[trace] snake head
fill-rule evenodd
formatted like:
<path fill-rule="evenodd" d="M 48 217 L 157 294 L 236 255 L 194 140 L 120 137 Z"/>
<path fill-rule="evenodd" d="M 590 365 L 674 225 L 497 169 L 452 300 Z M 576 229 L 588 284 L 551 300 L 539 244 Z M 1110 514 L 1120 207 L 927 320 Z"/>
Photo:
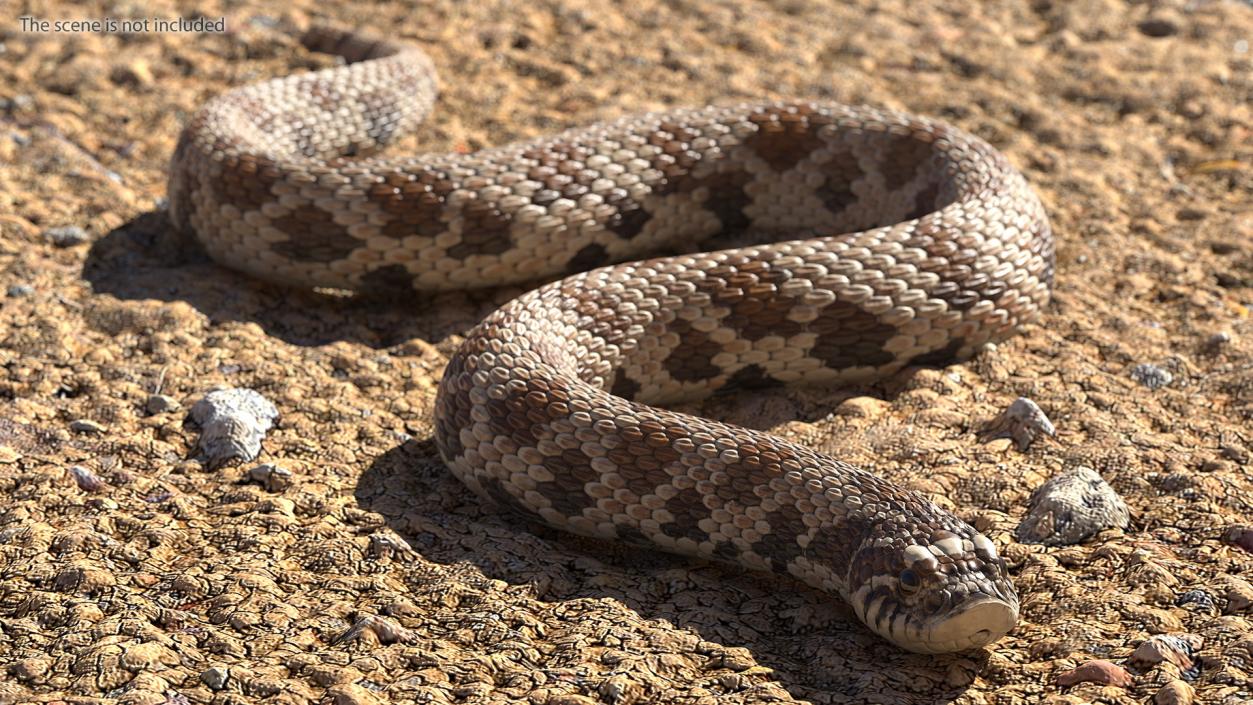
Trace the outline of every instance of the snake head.
<path fill-rule="evenodd" d="M 916 527 L 913 531 L 889 531 L 863 540 L 849 569 L 848 598 L 862 621 L 878 634 L 905 649 L 922 653 L 943 653 L 974 649 L 995 641 L 1015 627 L 1020 604 L 1002 558 L 991 540 L 966 524 L 954 520 L 942 522 L 943 528 Z"/>

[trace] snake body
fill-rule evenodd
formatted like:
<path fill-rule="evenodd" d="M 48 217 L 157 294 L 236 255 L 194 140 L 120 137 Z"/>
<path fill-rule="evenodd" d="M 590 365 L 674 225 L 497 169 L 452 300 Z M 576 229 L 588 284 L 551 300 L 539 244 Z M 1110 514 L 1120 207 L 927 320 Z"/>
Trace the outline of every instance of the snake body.
<path fill-rule="evenodd" d="M 194 232 L 214 259 L 259 277 L 306 286 L 432 290 L 495 286 L 572 274 L 526 293 L 488 316 L 468 334 L 443 375 L 435 405 L 435 443 L 452 472 L 479 495 L 568 531 L 787 574 L 846 599 L 869 628 L 908 650 L 939 653 L 979 647 L 1005 635 L 1017 621 L 1019 601 L 994 542 L 925 498 L 852 465 L 760 431 L 657 408 L 724 389 L 780 383 L 835 383 L 887 376 L 907 366 L 966 358 L 1036 317 L 1050 296 L 1054 245 L 1045 211 L 1022 176 L 988 143 L 941 122 L 887 110 L 825 102 L 778 102 L 653 112 L 476 153 L 384 158 L 368 154 L 422 121 L 436 97 L 430 60 L 413 47 L 320 28 L 305 35 L 306 46 L 343 55 L 349 65 L 238 88 L 212 100 L 192 118 L 182 135 L 170 168 L 170 214 L 177 227 Z M 729 231 L 784 238 L 781 242 L 612 264 L 668 250 L 683 251 Z"/>

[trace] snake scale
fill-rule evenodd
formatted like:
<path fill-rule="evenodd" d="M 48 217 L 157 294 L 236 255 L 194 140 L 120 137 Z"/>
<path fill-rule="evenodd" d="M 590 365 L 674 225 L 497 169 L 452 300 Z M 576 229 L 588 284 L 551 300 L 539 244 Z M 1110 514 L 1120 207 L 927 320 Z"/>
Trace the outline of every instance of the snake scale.
<path fill-rule="evenodd" d="M 568 531 L 787 574 L 845 599 L 867 627 L 907 650 L 937 653 L 975 648 L 1000 638 L 1017 624 L 1019 601 L 994 542 L 927 499 L 859 468 L 763 432 L 658 408 L 721 390 L 773 384 L 831 384 L 883 377 L 908 366 L 964 359 L 1035 318 L 1050 297 L 1054 259 L 1051 229 L 1041 204 L 1019 172 L 983 140 L 938 121 L 887 110 L 807 100 L 668 110 L 574 129 L 554 136 L 475 152 L 386 158 L 372 152 L 420 124 L 436 100 L 435 69 L 417 48 L 332 29 L 313 29 L 303 37 L 307 48 L 341 55 L 346 65 L 241 87 L 209 101 L 187 124 L 172 160 L 168 203 L 175 227 L 194 233 L 216 261 L 262 278 L 310 288 L 450 290 L 559 278 L 511 301 L 473 328 L 447 365 L 435 402 L 435 444 L 455 476 L 483 497 Z M 728 232 L 770 237 L 766 244 L 632 261 L 661 252 L 683 252 Z"/>

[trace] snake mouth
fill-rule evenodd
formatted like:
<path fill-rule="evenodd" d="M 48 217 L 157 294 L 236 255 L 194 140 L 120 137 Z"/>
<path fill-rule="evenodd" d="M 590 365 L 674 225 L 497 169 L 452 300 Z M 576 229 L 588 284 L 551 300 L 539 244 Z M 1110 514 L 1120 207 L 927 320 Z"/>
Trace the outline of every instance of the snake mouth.
<path fill-rule="evenodd" d="M 913 643 L 901 643 L 902 647 L 921 653 L 942 653 L 971 650 L 994 642 L 1009 632 L 1016 625 L 1019 611 L 1016 602 L 1011 602 L 992 596 L 984 595 L 966 602 L 956 611 L 938 619 Z"/>

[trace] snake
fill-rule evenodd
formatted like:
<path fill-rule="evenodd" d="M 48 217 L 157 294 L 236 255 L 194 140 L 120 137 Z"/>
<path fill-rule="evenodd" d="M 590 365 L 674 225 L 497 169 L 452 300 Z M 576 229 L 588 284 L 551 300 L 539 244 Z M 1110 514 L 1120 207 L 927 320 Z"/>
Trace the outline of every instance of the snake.
<path fill-rule="evenodd" d="M 192 234 L 213 260 L 253 276 L 290 286 L 422 294 L 526 284 L 530 288 L 468 330 L 448 362 L 434 400 L 434 443 L 444 463 L 496 513 L 517 513 L 572 533 L 786 575 L 841 599 L 871 631 L 906 650 L 925 653 L 961 652 L 993 643 L 1016 627 L 1021 603 L 995 542 L 922 494 L 865 469 L 771 434 L 672 410 L 713 394 L 772 385 L 863 385 L 909 368 L 965 360 L 1038 318 L 1051 296 L 1055 258 L 1052 231 L 1043 205 L 1022 174 L 988 142 L 942 121 L 888 109 L 818 100 L 781 100 L 660 110 L 573 128 L 549 136 L 473 151 L 394 156 L 380 150 L 423 123 L 436 101 L 434 64 L 417 46 L 339 28 L 314 26 L 300 37 L 305 48 L 342 57 L 333 67 L 244 85 L 212 98 L 188 119 L 170 163 L 168 210 L 174 228 Z"/>

